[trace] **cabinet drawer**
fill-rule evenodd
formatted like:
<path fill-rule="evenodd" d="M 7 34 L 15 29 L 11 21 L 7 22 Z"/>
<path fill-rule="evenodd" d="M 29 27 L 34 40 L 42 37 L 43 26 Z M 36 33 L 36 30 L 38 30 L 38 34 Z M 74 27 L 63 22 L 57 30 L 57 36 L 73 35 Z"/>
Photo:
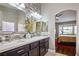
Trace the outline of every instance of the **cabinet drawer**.
<path fill-rule="evenodd" d="M 31 49 L 35 48 L 35 47 L 39 46 L 39 41 L 35 42 L 34 42 L 29 45 L 31 45 Z"/>
<path fill-rule="evenodd" d="M 48 49 L 49 47 L 49 41 L 45 42 L 45 48 Z"/>
<path fill-rule="evenodd" d="M 38 46 L 45 48 L 45 41 L 44 43 L 42 43 Z"/>
<path fill-rule="evenodd" d="M 41 42 L 39 43 L 44 43 L 45 41 L 45 39 L 43 39 L 39 41 Z"/>
<path fill-rule="evenodd" d="M 24 51 L 26 50 L 19 50 L 17 51 L 8 51 L 3 53 L 4 56 L 21 56 L 19 55 L 26 53 Z"/>
<path fill-rule="evenodd" d="M 19 47 L 5 52 L 1 53 L 2 56 L 19 56 L 27 52 L 28 50 L 29 52 L 29 45 L 26 45 Z"/>
<path fill-rule="evenodd" d="M 47 38 L 46 37 L 45 42 L 49 41 L 49 38 Z"/>

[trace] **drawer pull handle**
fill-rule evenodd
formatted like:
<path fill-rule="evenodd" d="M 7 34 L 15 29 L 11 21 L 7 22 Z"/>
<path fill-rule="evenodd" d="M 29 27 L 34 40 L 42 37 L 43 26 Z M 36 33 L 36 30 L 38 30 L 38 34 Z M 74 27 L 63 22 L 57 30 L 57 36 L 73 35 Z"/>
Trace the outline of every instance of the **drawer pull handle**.
<path fill-rule="evenodd" d="M 16 53 L 19 53 L 23 51 L 25 50 L 21 50 Z"/>

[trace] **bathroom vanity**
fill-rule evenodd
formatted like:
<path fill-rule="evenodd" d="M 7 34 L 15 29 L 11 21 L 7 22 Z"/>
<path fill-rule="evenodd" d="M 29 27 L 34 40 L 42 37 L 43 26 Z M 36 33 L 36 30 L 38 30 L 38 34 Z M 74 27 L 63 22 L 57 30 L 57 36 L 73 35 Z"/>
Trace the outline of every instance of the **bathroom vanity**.
<path fill-rule="evenodd" d="M 0 43 L 1 46 L 0 47 L 0 56 L 42 56 L 46 54 L 48 50 L 49 46 L 49 36 L 37 36 L 39 37 L 35 37 L 28 39 L 17 40 L 11 43 L 1 45 Z"/>

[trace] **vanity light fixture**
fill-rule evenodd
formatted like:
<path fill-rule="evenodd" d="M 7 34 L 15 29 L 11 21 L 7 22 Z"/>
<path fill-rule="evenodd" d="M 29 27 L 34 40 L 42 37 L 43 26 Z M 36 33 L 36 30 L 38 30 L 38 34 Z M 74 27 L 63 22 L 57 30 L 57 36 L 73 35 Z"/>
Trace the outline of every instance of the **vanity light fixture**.
<path fill-rule="evenodd" d="M 38 19 L 41 19 L 42 17 L 39 13 L 35 12 L 32 12 L 31 15 L 32 16 Z"/>

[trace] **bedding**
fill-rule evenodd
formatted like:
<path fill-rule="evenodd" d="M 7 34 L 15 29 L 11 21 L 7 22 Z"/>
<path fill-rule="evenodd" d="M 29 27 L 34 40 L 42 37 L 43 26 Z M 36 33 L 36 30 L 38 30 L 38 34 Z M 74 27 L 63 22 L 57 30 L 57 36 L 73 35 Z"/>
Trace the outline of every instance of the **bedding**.
<path fill-rule="evenodd" d="M 76 46 L 76 42 L 60 42 L 60 44 L 68 46 Z"/>

